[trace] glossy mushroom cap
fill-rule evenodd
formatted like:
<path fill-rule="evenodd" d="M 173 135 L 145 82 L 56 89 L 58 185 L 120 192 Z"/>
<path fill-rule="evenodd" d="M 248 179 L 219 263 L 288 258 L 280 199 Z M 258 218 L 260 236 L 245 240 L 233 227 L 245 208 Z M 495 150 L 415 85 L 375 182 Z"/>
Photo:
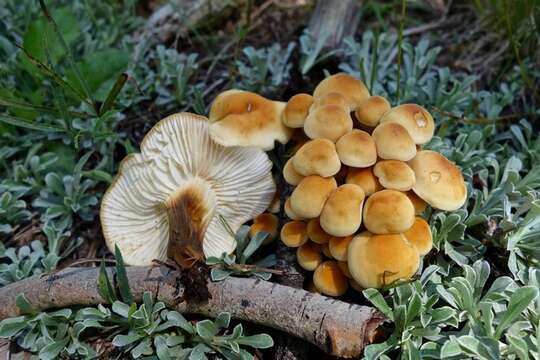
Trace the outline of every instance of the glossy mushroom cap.
<path fill-rule="evenodd" d="M 344 135 L 337 141 L 336 146 L 338 156 L 343 164 L 353 167 L 363 168 L 371 166 L 377 161 L 377 152 L 374 140 L 372 138 L 367 132 L 357 129 L 353 129 L 352 131 Z"/>
<path fill-rule="evenodd" d="M 420 217 L 416 217 L 415 221 L 413 225 L 409 230 L 404 233 L 404 235 L 407 239 L 417 250 L 420 255 L 423 256 L 429 253 L 433 246 L 432 235 L 430 227 L 428 223 L 424 219 Z"/>
<path fill-rule="evenodd" d="M 413 140 L 405 128 L 399 124 L 391 122 L 385 122 L 376 127 L 372 134 L 372 136 L 375 142 L 378 156 L 383 159 L 407 161 L 412 159 L 416 154 L 416 147 Z"/>
<path fill-rule="evenodd" d="M 341 296 L 348 290 L 348 280 L 341 271 L 336 261 L 325 261 L 318 266 L 313 275 L 313 281 L 317 289 L 323 294 L 330 296 Z"/>
<path fill-rule="evenodd" d="M 402 234 L 372 235 L 367 231 L 356 236 L 350 244 L 348 251 L 348 261 L 350 273 L 355 281 L 363 288 L 381 288 L 398 280 L 406 280 L 413 276 L 419 267 L 419 255 L 416 249 L 405 238 Z"/>
<path fill-rule="evenodd" d="M 291 197 L 287 198 L 284 205 L 284 209 L 285 213 L 289 219 L 294 220 L 302 220 L 306 219 L 302 217 L 295 213 L 292 209 L 290 203 L 290 198 Z"/>
<path fill-rule="evenodd" d="M 346 178 L 346 183 L 354 184 L 360 186 L 364 191 L 366 196 L 369 196 L 378 191 L 383 190 L 383 188 L 379 182 L 377 178 L 373 173 L 373 166 L 368 168 L 350 168 Z"/>
<path fill-rule="evenodd" d="M 127 264 L 144 266 L 151 264 L 154 259 L 165 261 L 168 257 L 180 264 L 188 257 L 213 256 L 219 257 L 224 253 L 231 253 L 235 247 L 235 240 L 223 227 L 219 217 L 224 218 L 233 231 L 237 231 L 240 225 L 264 212 L 271 202 L 275 192 L 275 186 L 271 172 L 272 163 L 261 149 L 241 147 L 227 148 L 213 142 L 209 136 L 209 123 L 205 117 L 187 113 L 179 113 L 165 118 L 154 126 L 141 142 L 141 153 L 131 154 L 122 161 L 117 175 L 103 198 L 100 211 L 100 217 L 106 244 L 112 252 L 118 246 Z"/>
<path fill-rule="evenodd" d="M 401 233 L 410 229 L 414 222 L 415 216 L 414 207 L 408 197 L 401 192 L 393 190 L 382 190 L 371 195 L 366 201 L 364 205 L 363 221 L 366 229 L 375 234 L 384 234 Z"/>
<path fill-rule="evenodd" d="M 340 186 L 331 192 L 324 206 L 320 215 L 320 224 L 325 232 L 333 236 L 347 236 L 355 233 L 359 228 L 362 222 L 362 208 L 365 196 L 364 191 L 359 186 L 352 184 L 345 184 Z"/>
<path fill-rule="evenodd" d="M 389 102 L 384 97 L 378 96 L 371 96 L 360 104 L 355 111 L 355 115 L 358 121 L 362 124 L 369 127 L 376 127 L 379 123 L 379 121 L 382 117 L 384 113 L 388 111 L 391 107 Z"/>
<path fill-rule="evenodd" d="M 276 215 L 269 213 L 264 213 L 259 215 L 255 218 L 253 223 L 250 227 L 249 234 L 251 238 L 255 237 L 259 232 L 264 232 L 269 233 L 268 238 L 264 241 L 264 245 L 270 243 L 277 237 L 278 223 L 278 219 Z"/>
<path fill-rule="evenodd" d="M 353 129 L 353 121 L 347 108 L 334 105 L 326 105 L 310 111 L 304 123 L 304 131 L 307 136 L 312 139 L 321 138 L 327 139 L 335 143 L 339 138 Z"/>
<path fill-rule="evenodd" d="M 337 92 L 330 92 L 321 97 L 315 98 L 312 107 L 309 111 L 312 111 L 323 106 L 332 105 L 348 109 L 348 103 L 344 96 Z"/>
<path fill-rule="evenodd" d="M 435 126 L 433 118 L 429 112 L 421 106 L 414 104 L 403 104 L 388 110 L 381 119 L 380 122 L 383 123 L 391 122 L 400 124 L 407 130 L 413 140 L 417 144 L 425 144 L 430 141 L 434 134 Z"/>
<path fill-rule="evenodd" d="M 329 242 L 329 250 L 333 258 L 339 261 L 347 261 L 348 247 L 354 236 L 350 235 L 349 236 L 339 237 L 332 237 Z"/>
<path fill-rule="evenodd" d="M 320 247 L 318 244 L 309 241 L 297 248 L 296 256 L 297 254 L 297 260 L 300 266 L 304 269 L 308 271 L 314 271 L 321 263 L 323 258 Z"/>
<path fill-rule="evenodd" d="M 304 144 L 297 152 L 293 158 L 294 169 L 302 176 L 317 175 L 324 177 L 329 177 L 334 175 L 341 169 L 341 163 L 337 153 L 335 144 L 327 139 L 314 139 Z"/>
<path fill-rule="evenodd" d="M 408 191 L 415 185 L 415 175 L 411 168 L 404 162 L 396 160 L 381 160 L 373 167 L 373 173 L 378 179 L 380 183 L 384 188 L 402 191 Z"/>
<path fill-rule="evenodd" d="M 442 155 L 436 152 L 428 150 L 421 150 L 409 163 L 409 165 L 415 173 L 416 182 L 412 189 L 421 198 L 433 207 L 439 209 L 449 211 L 456 210 L 463 206 L 467 198 L 467 189 L 460 169 Z"/>
<path fill-rule="evenodd" d="M 301 221 L 290 221 L 283 226 L 280 233 L 281 241 L 288 247 L 297 247 L 301 246 L 307 242 L 308 238 L 306 228 L 306 224 Z"/>
<path fill-rule="evenodd" d="M 324 244 L 328 243 L 331 237 L 331 235 L 327 234 L 322 228 L 320 225 L 319 218 L 310 219 L 307 225 L 307 230 L 308 236 L 310 240 L 318 244 Z"/>
<path fill-rule="evenodd" d="M 283 176 L 286 182 L 291 185 L 295 186 L 299 184 L 304 177 L 304 176 L 299 173 L 296 170 L 293 163 L 293 158 L 290 158 L 285 164 L 283 170 Z"/>
<path fill-rule="evenodd" d="M 346 100 L 350 110 L 354 109 L 370 96 L 367 88 L 363 82 L 345 73 L 339 73 L 330 76 L 321 81 L 315 89 L 313 94 L 314 98 L 320 98 L 329 93 L 334 93 L 336 92 L 342 95 Z"/>
<path fill-rule="evenodd" d="M 304 178 L 294 190 L 290 197 L 290 206 L 293 213 L 303 218 L 309 219 L 318 217 L 320 215 L 324 205 L 329 195 L 338 186 L 334 178 L 324 178 L 317 175 L 312 175 Z"/>
<path fill-rule="evenodd" d="M 273 149 L 275 140 L 285 145 L 292 137 L 292 130 L 284 125 L 281 120 L 281 115 L 285 106 L 283 102 L 272 101 L 254 93 L 238 90 L 228 90 L 218 95 L 211 106 L 209 117 L 210 125 L 210 135 L 215 142 L 224 146 L 255 146 L 267 151 Z"/>
<path fill-rule="evenodd" d="M 309 110 L 313 103 L 313 97 L 308 94 L 301 93 L 297 94 L 290 98 L 286 105 L 282 115 L 282 121 L 287 127 L 294 128 L 302 128 L 305 120 L 308 114 Z"/>

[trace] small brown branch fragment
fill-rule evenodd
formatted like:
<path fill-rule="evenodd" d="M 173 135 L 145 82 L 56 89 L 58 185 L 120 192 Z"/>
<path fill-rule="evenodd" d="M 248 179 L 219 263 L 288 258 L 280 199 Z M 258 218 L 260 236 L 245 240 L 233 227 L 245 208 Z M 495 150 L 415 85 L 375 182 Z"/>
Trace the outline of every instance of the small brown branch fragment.
<path fill-rule="evenodd" d="M 375 330 L 384 320 L 382 314 L 370 307 L 351 304 L 302 290 L 260 280 L 232 277 L 220 282 L 207 282 L 211 298 L 204 302 L 183 301 L 178 303 L 185 291 L 182 284 L 178 285 L 178 279 L 175 272 L 171 272 L 163 268 L 127 267 L 127 273 L 135 300 L 140 302 L 145 291 L 150 291 L 156 299 L 183 313 L 198 314 L 214 318 L 221 312 L 228 312 L 236 319 L 249 321 L 277 329 L 311 342 L 329 354 L 342 357 L 354 357 L 360 355 L 365 345 L 369 343 Z M 104 303 L 97 290 L 98 268 L 67 268 L 57 273 L 51 278 L 43 278 L 36 276 L 11 284 L 0 289 L 0 319 L 21 315 L 15 301 L 17 294 L 23 294 L 38 311 L 84 304 L 88 306 Z"/>

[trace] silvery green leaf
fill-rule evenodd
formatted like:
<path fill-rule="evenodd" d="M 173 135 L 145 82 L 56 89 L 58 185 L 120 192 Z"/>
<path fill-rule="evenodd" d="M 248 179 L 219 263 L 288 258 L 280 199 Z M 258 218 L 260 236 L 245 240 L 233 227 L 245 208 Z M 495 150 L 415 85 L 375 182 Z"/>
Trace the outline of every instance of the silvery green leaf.
<path fill-rule="evenodd" d="M 60 353 L 64 350 L 67 345 L 69 341 L 69 338 L 65 338 L 60 340 L 56 340 L 42 348 L 39 352 L 39 355 L 40 359 L 49 360 L 57 359 L 58 358 Z"/>
<path fill-rule="evenodd" d="M 382 343 L 375 344 L 371 344 L 365 347 L 364 352 L 364 356 L 366 360 L 377 360 L 382 359 L 384 354 L 389 351 L 393 349 L 398 345 L 398 340 L 393 333 L 388 340 Z"/>
<path fill-rule="evenodd" d="M 211 256 L 206 258 L 206 264 L 209 265 L 215 265 L 223 263 L 221 259 L 216 257 Z"/>
<path fill-rule="evenodd" d="M 415 293 L 410 300 L 410 301 L 407 305 L 406 323 L 411 323 L 418 315 L 422 310 L 423 309 L 422 304 L 420 297 L 417 293 Z"/>
<path fill-rule="evenodd" d="M 510 351 L 518 356 L 520 360 L 528 360 L 529 358 L 529 349 L 526 341 L 519 337 L 506 334 L 506 338 L 510 346 Z"/>
<path fill-rule="evenodd" d="M 154 338 L 154 346 L 156 350 L 156 354 L 159 360 L 171 360 L 174 358 L 170 356 L 169 349 L 165 337 L 161 335 L 159 335 Z"/>
<path fill-rule="evenodd" d="M 198 343 L 192 350 L 189 357 L 189 360 L 206 360 L 207 358 L 208 357 L 204 354 L 212 350 L 208 346 L 202 343 Z"/>
<path fill-rule="evenodd" d="M 520 288 L 519 288 L 511 295 L 507 310 L 504 314 L 502 319 L 497 327 L 494 335 L 497 340 L 501 336 L 503 331 L 515 320 L 520 316 L 525 309 L 534 301 L 538 295 L 538 289 L 534 287 L 530 286 L 525 286 Z"/>
<path fill-rule="evenodd" d="M 195 330 L 192 324 L 187 321 L 181 314 L 175 311 L 171 311 L 167 313 L 167 320 L 171 322 L 176 326 L 180 328 L 189 334 L 194 334 Z"/>
<path fill-rule="evenodd" d="M 152 355 L 154 352 L 152 346 L 151 340 L 148 336 L 148 338 L 144 338 L 136 347 L 131 350 L 132 357 L 135 359 L 139 358 L 143 355 Z"/>
<path fill-rule="evenodd" d="M 227 328 L 229 327 L 231 317 L 230 313 L 226 312 L 222 312 L 218 314 L 214 321 L 215 325 L 220 329 Z"/>
<path fill-rule="evenodd" d="M 392 310 L 388 305 L 378 290 L 374 289 L 367 289 L 362 292 L 365 298 L 369 301 L 380 311 L 388 318 L 392 321 L 394 318 Z"/>
<path fill-rule="evenodd" d="M 272 337 L 266 334 L 257 334 L 259 335 L 245 336 L 238 339 L 237 338 L 237 342 L 241 345 L 244 345 L 249 346 L 254 348 L 263 349 L 272 347 L 274 344 Z"/>
<path fill-rule="evenodd" d="M 22 330 L 26 328 L 27 324 L 27 316 L 19 316 L 17 317 L 9 318 L 5 319 L 0 322 L 0 337 L 6 338 L 10 338 L 18 333 Z"/>
<path fill-rule="evenodd" d="M 114 301 L 112 305 L 112 310 L 117 314 L 125 318 L 128 318 L 130 313 L 130 306 L 122 302 L 118 301 Z"/>
<path fill-rule="evenodd" d="M 253 254 L 263 243 L 270 235 L 269 233 L 265 232 L 258 232 L 249 242 L 242 253 L 239 258 L 239 260 L 241 264 L 245 264 L 246 262 Z"/>
<path fill-rule="evenodd" d="M 245 225 L 241 225 L 243 226 L 240 226 L 235 236 L 235 239 L 237 244 L 236 249 L 236 253 L 238 256 L 242 256 L 243 252 L 249 241 L 249 235 L 248 237 L 250 227 Z"/>
<path fill-rule="evenodd" d="M 458 356 L 462 354 L 462 351 L 459 344 L 457 340 L 454 336 L 450 336 L 450 337 L 443 345 L 441 350 L 440 357 L 442 359 L 451 358 L 455 356 Z"/>
<path fill-rule="evenodd" d="M 20 309 L 22 314 L 26 314 L 31 315 L 36 314 L 36 311 L 35 311 L 30 303 L 24 295 L 25 294 L 18 294 L 16 297 L 16 304 L 19 309 Z"/>
<path fill-rule="evenodd" d="M 121 347 L 132 344 L 133 343 L 137 341 L 143 337 L 143 335 L 135 333 L 136 332 L 130 332 L 126 335 L 120 334 L 115 336 L 112 341 L 113 346 Z"/>
<path fill-rule="evenodd" d="M 213 337 L 217 334 L 219 329 L 216 326 L 211 320 L 203 320 L 196 323 L 196 330 L 198 335 L 205 339 L 210 339 Z"/>
<path fill-rule="evenodd" d="M 214 281 L 221 281 L 225 279 L 230 276 L 233 272 L 232 270 L 220 268 L 212 268 L 211 271 L 211 280 Z"/>
<path fill-rule="evenodd" d="M 492 338 L 482 337 L 475 337 L 470 335 L 467 335 L 456 338 L 456 340 L 461 348 L 468 353 L 482 359 L 496 360 L 500 359 L 500 354 L 498 344 L 498 342 Z"/>

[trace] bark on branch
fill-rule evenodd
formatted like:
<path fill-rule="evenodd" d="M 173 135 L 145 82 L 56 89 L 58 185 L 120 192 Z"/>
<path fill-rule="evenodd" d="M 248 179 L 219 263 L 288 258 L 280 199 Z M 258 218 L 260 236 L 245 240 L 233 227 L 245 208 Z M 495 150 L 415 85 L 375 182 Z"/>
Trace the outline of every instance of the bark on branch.
<path fill-rule="evenodd" d="M 234 318 L 268 326 L 289 333 L 312 343 L 331 355 L 343 357 L 351 357 L 359 355 L 372 338 L 376 329 L 384 320 L 382 314 L 370 307 L 351 304 L 302 290 L 260 280 L 241 278 L 229 278 L 220 282 L 208 282 L 208 289 L 212 298 L 202 303 L 195 303 L 188 301 L 177 302 L 185 290 L 184 285 L 178 283 L 178 277 L 164 268 L 128 267 L 127 272 L 131 288 L 136 301 L 141 301 L 143 292 L 150 291 L 156 299 L 162 301 L 180 312 L 196 314 L 212 317 L 223 311 L 230 312 Z M 79 305 L 95 305 L 104 302 L 97 289 L 98 268 L 67 268 L 54 275 L 53 278 L 35 276 L 9 285 L 0 289 L 0 319 L 21 315 L 14 301 L 18 294 L 23 294 L 37 310 L 42 310 Z M 115 270 L 108 268 L 111 274 Z"/>

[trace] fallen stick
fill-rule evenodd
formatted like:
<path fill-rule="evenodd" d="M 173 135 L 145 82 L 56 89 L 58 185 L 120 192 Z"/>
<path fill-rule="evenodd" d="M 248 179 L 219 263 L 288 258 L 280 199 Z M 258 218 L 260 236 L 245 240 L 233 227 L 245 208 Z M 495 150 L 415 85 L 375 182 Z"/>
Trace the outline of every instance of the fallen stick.
<path fill-rule="evenodd" d="M 348 303 L 302 290 L 265 281 L 248 278 L 235 278 L 231 277 L 219 282 L 208 282 L 208 288 L 211 298 L 201 303 L 186 301 L 178 302 L 185 290 L 183 285 L 178 283 L 178 279 L 174 272 L 167 272 L 164 268 L 126 267 L 130 287 L 136 302 L 141 301 L 143 292 L 150 291 L 156 299 L 165 303 L 180 312 L 215 317 L 221 312 L 229 312 L 233 318 L 248 321 L 277 329 L 311 342 L 329 354 L 341 357 L 352 357 L 360 355 L 365 345 L 370 343 L 378 326 L 384 321 L 383 315 L 373 308 Z M 98 293 L 97 284 L 99 268 L 67 268 L 49 277 L 34 276 L 4 287 L 0 289 L 0 319 L 21 315 L 15 301 L 17 294 L 24 294 L 34 308 L 40 311 L 77 305 L 95 305 L 105 302 Z M 114 270 L 108 267 L 107 271 L 112 274 Z"/>

